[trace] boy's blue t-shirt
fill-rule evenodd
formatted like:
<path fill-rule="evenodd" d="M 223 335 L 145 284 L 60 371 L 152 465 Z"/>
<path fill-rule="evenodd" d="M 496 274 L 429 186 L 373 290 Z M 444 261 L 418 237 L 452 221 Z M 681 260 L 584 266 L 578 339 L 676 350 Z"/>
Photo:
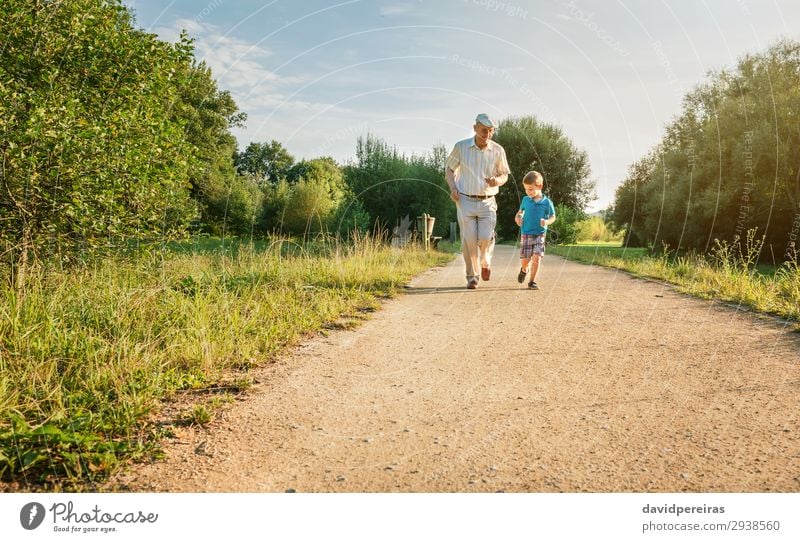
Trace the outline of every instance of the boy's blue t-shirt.
<path fill-rule="evenodd" d="M 548 197 L 543 195 L 542 199 L 537 202 L 532 198 L 527 195 L 523 197 L 520 208 L 524 213 L 521 230 L 522 234 L 531 235 L 539 235 L 547 232 L 547 227 L 540 226 L 540 219 L 547 219 L 556 214 L 552 201 Z"/>

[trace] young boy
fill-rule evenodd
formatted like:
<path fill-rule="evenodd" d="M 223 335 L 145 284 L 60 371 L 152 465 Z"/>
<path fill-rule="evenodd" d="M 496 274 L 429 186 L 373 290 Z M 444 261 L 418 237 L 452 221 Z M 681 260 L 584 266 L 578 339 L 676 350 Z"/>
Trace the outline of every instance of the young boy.
<path fill-rule="evenodd" d="M 535 171 L 530 171 L 523 177 L 523 184 L 526 194 L 515 217 L 516 224 L 521 227 L 521 248 L 520 252 L 521 268 L 517 278 L 519 283 L 524 282 L 530 265 L 531 276 L 527 286 L 535 291 L 539 289 L 536 279 L 540 266 L 540 261 L 545 252 L 545 238 L 548 226 L 556 220 L 554 205 L 551 200 L 542 193 L 543 181 L 542 175 Z"/>

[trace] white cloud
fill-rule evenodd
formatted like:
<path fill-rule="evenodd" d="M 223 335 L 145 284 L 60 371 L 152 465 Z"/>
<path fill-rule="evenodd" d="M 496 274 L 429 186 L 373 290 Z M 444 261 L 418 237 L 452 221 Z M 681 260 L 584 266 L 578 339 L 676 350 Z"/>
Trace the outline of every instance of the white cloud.
<path fill-rule="evenodd" d="M 399 16 L 414 12 L 415 6 L 409 2 L 400 2 L 402 3 L 397 3 L 385 5 L 381 6 L 379 12 L 381 16 Z"/>
<path fill-rule="evenodd" d="M 256 44 L 223 34 L 216 26 L 190 19 L 178 19 L 169 27 L 155 29 L 162 39 L 175 40 L 179 36 L 181 29 L 185 29 L 195 41 L 196 56 L 208 64 L 221 87 L 232 90 L 241 89 L 256 89 L 263 92 L 273 90 L 280 84 L 296 82 L 296 78 L 290 79 L 279 75 L 264 67 L 263 60 L 272 55 L 270 51 Z"/>
<path fill-rule="evenodd" d="M 206 62 L 211 69 L 220 89 L 230 91 L 240 110 L 246 112 L 251 120 L 271 116 L 276 111 L 291 114 L 306 115 L 320 113 L 328 109 L 336 111 L 342 109 L 329 104 L 293 99 L 292 94 L 298 86 L 311 80 L 310 76 L 282 75 L 265 67 L 266 60 L 273 56 L 273 52 L 256 43 L 226 35 L 215 25 L 191 19 L 177 19 L 171 26 L 159 27 L 154 30 L 162 40 L 176 41 L 184 28 L 194 40 L 196 58 Z"/>

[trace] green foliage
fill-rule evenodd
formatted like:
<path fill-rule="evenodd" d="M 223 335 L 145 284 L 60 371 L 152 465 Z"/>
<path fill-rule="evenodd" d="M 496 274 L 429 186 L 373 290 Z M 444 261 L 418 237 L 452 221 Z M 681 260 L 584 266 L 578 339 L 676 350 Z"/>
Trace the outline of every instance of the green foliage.
<path fill-rule="evenodd" d="M 359 200 L 354 196 L 349 188 L 345 186 L 345 195 L 339 203 L 334 213 L 330 216 L 328 224 L 328 231 L 332 234 L 347 238 L 355 232 L 363 234 L 368 231 L 371 223 L 370 217 Z"/>
<path fill-rule="evenodd" d="M 230 131 L 232 127 L 242 126 L 246 115 L 240 113 L 229 92 L 219 90 L 209 68 L 203 63 L 193 62 L 182 67 L 182 76 L 176 79 L 179 86 L 179 96 L 172 110 L 174 118 L 184 124 L 185 138 L 193 148 L 197 159 L 190 171 L 191 195 L 198 205 L 200 212 L 199 219 L 202 229 L 213 234 L 229 233 L 244 235 L 251 231 L 253 212 L 252 208 L 260 205 L 261 193 L 251 188 L 254 183 L 246 177 L 237 177 L 233 162 L 233 156 L 236 150 L 236 141 Z"/>
<path fill-rule="evenodd" d="M 284 214 L 283 228 L 286 233 L 303 235 L 307 235 L 326 231 L 329 221 L 342 201 L 344 194 L 344 183 L 341 171 L 335 162 L 328 158 L 322 158 L 302 162 L 302 172 L 292 186 Z"/>
<path fill-rule="evenodd" d="M 213 420 L 213 412 L 205 405 L 200 404 L 192 407 L 192 408 L 185 416 L 187 423 L 194 425 L 206 426 Z"/>
<path fill-rule="evenodd" d="M 558 204 L 556 207 L 556 222 L 550 227 L 558 232 L 558 244 L 573 244 L 577 242 L 580 231 L 580 223 L 587 217 L 583 211 L 576 210 L 566 205 Z"/>
<path fill-rule="evenodd" d="M 604 219 L 599 216 L 592 216 L 577 223 L 578 233 L 576 242 L 580 243 L 583 242 L 590 243 L 595 242 L 622 242 L 622 236 L 613 232 Z"/>
<path fill-rule="evenodd" d="M 237 170 L 242 173 L 249 173 L 256 179 L 259 184 L 274 184 L 287 178 L 290 182 L 295 182 L 303 177 L 302 166 L 298 165 L 300 170 L 293 167 L 294 159 L 284 147 L 276 140 L 261 143 L 251 142 L 242 153 L 237 153 L 235 158 Z"/>
<path fill-rule="evenodd" d="M 764 246 L 759 258 L 778 261 L 789 259 L 800 215 L 800 133 L 794 120 L 800 104 L 800 42 L 780 41 L 763 53 L 747 56 L 740 60 L 735 70 L 713 73 L 684 98 L 682 113 L 666 128 L 662 142 L 631 167 L 628 176 L 617 191 L 612 217 L 618 228 L 626 229 L 626 243 L 655 247 L 664 242 L 678 250 L 710 251 L 716 239 L 741 243 L 746 231 L 756 227 L 764 234 Z"/>
<path fill-rule="evenodd" d="M 235 175 L 230 180 L 226 188 L 226 192 L 220 200 L 215 203 L 218 220 L 214 221 L 209 229 L 211 233 L 226 236 L 232 235 L 243 237 L 251 237 L 261 234 L 259 220 L 264 194 L 255 181 L 248 175 Z"/>
<path fill-rule="evenodd" d="M 332 158 L 318 158 L 311 160 L 303 160 L 293 167 L 293 182 L 283 178 L 274 184 L 264 186 L 264 200 L 262 220 L 265 228 L 270 231 L 303 236 L 307 236 L 319 233 L 336 232 L 340 230 L 348 231 L 356 227 L 363 230 L 365 220 L 359 203 L 353 199 L 344 181 L 341 169 Z"/>
<path fill-rule="evenodd" d="M 407 215 L 412 218 L 427 213 L 435 217 L 434 235 L 449 235 L 449 221 L 456 221 L 456 209 L 450 198 L 444 176 L 444 165 L 447 154 L 446 148 L 440 146 L 434 147 L 430 154 L 408 157 L 400 154 L 385 142 L 369 134 L 358 138 L 355 163 L 345 166 L 344 173 L 346 183 L 354 197 L 361 202 L 364 211 L 369 214 L 374 224 L 380 228 L 390 229 Z"/>
<path fill-rule="evenodd" d="M 558 126 L 541 122 L 531 116 L 512 118 L 501 121 L 493 140 L 504 147 L 512 174 L 508 182 L 500 191 L 498 197 L 498 234 L 503 238 L 514 238 L 517 232 L 514 216 L 525 193 L 522 184 L 522 177 L 530 170 L 537 170 L 545 177 L 544 192 L 557 204 L 562 204 L 574 209 L 584 209 L 587 204 L 594 199 L 594 182 L 589 178 L 590 172 L 587 152 L 577 148 Z M 555 227 L 561 235 L 562 231 L 560 224 Z"/>
<path fill-rule="evenodd" d="M 194 214 L 186 179 L 195 166 L 196 154 L 184 138 L 184 128 L 171 112 L 172 105 L 180 100 L 178 89 L 193 50 L 186 39 L 175 45 L 160 42 L 154 35 L 133 29 L 130 14 L 119 1 L 73 0 L 53 1 L 5 0 L 0 5 L 0 151 L 3 166 L 0 172 L 0 249 L 16 267 L 18 285 L 22 284 L 29 259 L 55 256 L 65 263 L 85 254 L 126 243 L 128 239 L 179 234 Z"/>

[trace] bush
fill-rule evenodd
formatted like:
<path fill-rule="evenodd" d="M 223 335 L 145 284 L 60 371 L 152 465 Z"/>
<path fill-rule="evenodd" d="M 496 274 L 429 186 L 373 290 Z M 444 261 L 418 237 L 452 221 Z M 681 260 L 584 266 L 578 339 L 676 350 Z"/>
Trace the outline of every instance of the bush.
<path fill-rule="evenodd" d="M 196 150 L 186 141 L 183 124 L 172 115 L 171 105 L 181 100 L 178 91 L 192 58 L 192 45 L 184 35 L 178 44 L 169 44 L 134 28 L 132 16 L 120 1 L 72 0 L 49 2 L 6 0 L 0 3 L 0 145 L 3 157 L 0 178 L 0 252 L 15 261 L 17 286 L 23 287 L 28 260 L 58 258 L 63 263 L 111 248 L 125 246 L 128 240 L 181 234 L 196 212 L 190 199 L 188 177 L 197 160 Z"/>
<path fill-rule="evenodd" d="M 560 244 L 573 244 L 577 242 L 580 229 L 580 222 L 585 219 L 585 213 L 580 210 L 576 210 L 566 205 L 560 204 L 556 206 L 556 221 L 553 225 L 553 229 L 558 232 L 558 237 L 557 242 Z"/>
<path fill-rule="evenodd" d="M 613 242 L 622 240 L 622 234 L 615 234 L 602 218 L 598 216 L 593 216 L 577 223 L 578 233 L 577 242 Z"/>

